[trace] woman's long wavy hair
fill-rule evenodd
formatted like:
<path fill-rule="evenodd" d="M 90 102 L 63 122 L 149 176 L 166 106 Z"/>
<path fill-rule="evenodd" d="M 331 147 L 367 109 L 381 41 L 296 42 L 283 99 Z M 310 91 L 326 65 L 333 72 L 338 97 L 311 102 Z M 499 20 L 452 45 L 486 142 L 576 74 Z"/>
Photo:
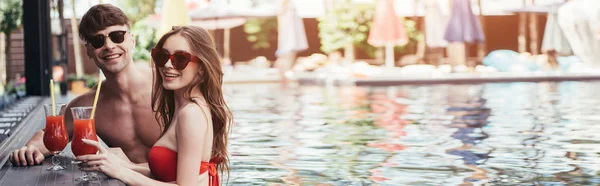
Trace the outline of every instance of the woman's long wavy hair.
<path fill-rule="evenodd" d="M 210 108 L 213 125 L 213 143 L 211 157 L 223 160 L 217 164 L 218 169 L 222 172 L 229 170 L 229 161 L 227 149 L 228 135 L 232 122 L 232 114 L 224 99 L 224 96 L 222 91 L 223 75 L 220 59 L 210 36 L 206 30 L 199 27 L 189 26 L 183 26 L 181 27 L 173 27 L 173 29 L 161 37 L 155 47 L 162 48 L 166 40 L 171 36 L 178 34 L 185 38 L 190 45 L 191 50 L 190 53 L 198 57 L 201 61 L 200 66 L 203 70 L 202 74 L 198 76 L 186 90 L 184 97 L 193 101 L 191 94 L 192 90 L 196 88 L 200 90 Z M 173 90 L 168 90 L 163 87 L 160 68 L 154 68 L 152 99 L 152 106 L 156 119 L 161 126 L 163 135 L 170 126 L 174 116 L 175 108 L 175 99 Z"/>

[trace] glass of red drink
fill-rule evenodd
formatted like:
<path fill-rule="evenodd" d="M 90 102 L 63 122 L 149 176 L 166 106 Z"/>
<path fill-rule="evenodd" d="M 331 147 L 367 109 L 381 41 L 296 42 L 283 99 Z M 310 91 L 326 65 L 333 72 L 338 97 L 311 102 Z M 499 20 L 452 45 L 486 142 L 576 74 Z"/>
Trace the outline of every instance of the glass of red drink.
<path fill-rule="evenodd" d="M 65 105 L 63 104 L 57 104 L 53 108 L 51 104 L 44 104 L 44 108 L 46 115 L 46 121 L 43 138 L 43 142 L 46 148 L 53 154 L 52 161 L 52 166 L 46 169 L 52 171 L 56 171 L 65 169 L 65 167 L 61 166 L 59 161 L 56 157 L 60 155 L 60 154 L 67 144 L 69 140 L 67 131 L 64 122 L 64 117 L 63 117 Z M 54 112 L 52 111 L 54 108 Z"/>
<path fill-rule="evenodd" d="M 98 150 L 96 147 L 83 143 L 82 139 L 86 139 L 91 140 L 98 141 L 95 128 L 95 124 L 94 119 L 90 118 L 92 111 L 92 107 L 72 107 L 71 109 L 73 116 L 73 136 L 71 146 L 72 151 L 75 156 L 79 156 L 91 154 L 96 154 Z M 76 181 L 88 181 L 97 180 L 98 178 L 92 174 L 88 175 L 86 172 L 82 172 L 82 176 L 76 179 Z"/>

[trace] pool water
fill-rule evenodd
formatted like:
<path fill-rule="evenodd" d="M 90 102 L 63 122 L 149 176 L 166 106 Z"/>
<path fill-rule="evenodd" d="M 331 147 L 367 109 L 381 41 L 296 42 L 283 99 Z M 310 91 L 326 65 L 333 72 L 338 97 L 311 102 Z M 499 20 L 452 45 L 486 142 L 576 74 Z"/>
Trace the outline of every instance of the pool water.
<path fill-rule="evenodd" d="M 225 92 L 228 103 L 234 114 L 235 123 L 229 141 L 229 152 L 231 156 L 231 171 L 228 180 L 222 180 L 230 185 L 464 185 L 596 185 L 600 184 L 600 116 L 599 112 L 600 96 L 600 82 L 563 82 L 559 83 L 508 83 L 453 85 L 398 86 L 394 87 L 314 86 L 295 86 L 285 89 L 276 84 L 260 84 L 226 85 Z"/>

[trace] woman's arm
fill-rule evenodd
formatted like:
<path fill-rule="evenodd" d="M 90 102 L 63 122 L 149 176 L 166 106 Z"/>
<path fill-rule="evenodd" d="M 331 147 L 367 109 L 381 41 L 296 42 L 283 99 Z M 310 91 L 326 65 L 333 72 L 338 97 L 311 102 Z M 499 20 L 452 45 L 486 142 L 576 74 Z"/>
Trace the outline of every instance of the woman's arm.
<path fill-rule="evenodd" d="M 175 132 L 178 152 L 177 173 L 177 183 L 181 185 L 197 185 L 201 184 L 202 180 L 198 179 L 201 165 L 205 141 L 208 134 L 208 120 L 200 107 L 195 104 L 189 104 L 182 109 L 178 115 L 179 116 Z M 203 180 L 208 181 L 208 178 Z"/>
<path fill-rule="evenodd" d="M 182 184 L 170 183 L 169 183 L 158 181 L 143 175 L 142 174 L 131 169 L 123 169 L 123 172 L 121 173 L 117 176 L 115 178 L 120 180 L 124 182 L 127 185 L 136 186 L 140 185 L 141 186 L 149 185 L 162 186 L 175 186 L 180 185 Z"/>
<path fill-rule="evenodd" d="M 129 159 L 122 149 L 118 147 L 112 147 L 114 148 L 110 148 L 107 150 L 118 158 L 122 159 L 124 162 L 122 163 L 126 168 L 131 169 L 144 175 L 152 178 L 153 176 L 149 168 L 148 163 L 139 163 L 137 164 L 129 160 Z M 116 162 L 119 159 L 115 159 Z"/>
<path fill-rule="evenodd" d="M 199 185 L 203 182 L 208 182 L 208 179 L 203 180 L 198 178 L 199 176 L 201 161 L 201 155 L 203 154 L 204 134 L 207 134 L 208 128 L 207 118 L 204 117 L 198 121 L 197 115 L 203 111 L 199 107 L 192 105 L 188 105 L 182 109 L 176 117 L 178 117 L 176 127 L 176 135 L 178 156 L 177 169 L 177 178 L 176 183 L 167 183 L 158 181 L 148 177 L 139 172 L 133 171 L 136 169 L 146 171 L 145 167 L 139 165 L 128 167 L 122 164 L 116 155 L 110 153 L 96 141 L 83 139 L 82 141 L 87 144 L 92 145 L 98 148 L 99 154 L 78 156 L 76 160 L 86 161 L 89 166 L 81 169 L 85 171 L 101 171 L 109 176 L 120 180 L 124 182 L 128 185 L 155 185 L 159 186 L 174 185 L 195 185 Z"/>
<path fill-rule="evenodd" d="M 208 179 L 199 179 L 200 166 L 202 161 L 201 157 L 203 153 L 204 145 L 204 138 L 206 136 L 208 129 L 207 119 L 200 108 L 195 105 L 190 104 L 181 109 L 177 116 L 176 132 L 177 150 L 178 155 L 177 158 L 177 174 L 176 185 L 199 185 L 203 182 L 208 182 Z M 131 170 L 124 174 L 123 178 L 119 178 L 128 185 L 173 185 L 173 184 L 155 181 L 138 173 Z M 197 115 L 202 115 L 202 119 L 198 119 Z"/>
<path fill-rule="evenodd" d="M 149 167 L 148 163 L 141 163 L 139 164 L 134 164 L 129 166 L 131 167 L 127 167 L 130 169 L 143 175 L 147 177 L 153 178 L 153 176 L 149 168 Z"/>
<path fill-rule="evenodd" d="M 99 142 L 91 140 L 83 139 L 82 141 L 87 144 L 94 146 L 98 149 L 99 153 L 97 154 L 79 156 L 75 159 L 82 161 L 87 161 L 87 166 L 80 168 L 83 171 L 99 171 L 105 173 L 107 176 L 118 179 L 126 183 L 126 185 L 156 185 L 160 186 L 167 185 L 175 185 L 177 184 L 161 182 L 148 177 L 127 167 L 123 162 L 123 160 L 111 153 L 105 148 L 101 146 Z"/>

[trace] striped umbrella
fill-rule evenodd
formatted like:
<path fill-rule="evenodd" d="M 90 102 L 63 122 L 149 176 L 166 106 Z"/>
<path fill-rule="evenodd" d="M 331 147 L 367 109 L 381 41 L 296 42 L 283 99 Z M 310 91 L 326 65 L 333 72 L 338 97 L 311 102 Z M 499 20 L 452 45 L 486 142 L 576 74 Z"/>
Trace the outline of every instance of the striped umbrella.
<path fill-rule="evenodd" d="M 596 38 L 597 30 L 600 26 L 599 22 L 597 18 L 600 13 L 600 1 L 594 0 L 570 0 L 558 9 L 558 22 L 566 37 L 572 49 L 574 54 L 578 56 L 581 61 L 597 67 L 600 66 L 600 43 L 600 39 Z"/>
<path fill-rule="evenodd" d="M 471 5 L 469 0 L 453 0 L 450 19 L 448 23 L 444 37 L 448 42 L 463 42 L 468 43 L 483 42 L 485 38 L 481 25 L 478 18 L 472 13 Z"/>
<path fill-rule="evenodd" d="M 393 2 L 392 0 L 379 0 L 376 9 L 372 26 L 369 35 L 368 39 L 368 43 L 374 46 L 379 47 L 385 46 L 385 51 L 386 55 L 385 60 L 385 67 L 394 67 L 394 58 L 393 47 L 397 45 L 403 45 L 408 43 L 408 37 L 405 30 L 403 20 L 398 17 L 395 12 Z"/>
<path fill-rule="evenodd" d="M 553 50 L 562 55 L 568 55 L 572 53 L 572 51 L 568 41 L 558 23 L 558 5 L 548 12 L 547 21 L 545 27 L 542 44 L 542 51 L 551 51 Z"/>
<path fill-rule="evenodd" d="M 426 43 L 428 47 L 446 47 L 448 44 L 444 37 L 446 27 L 448 20 L 447 16 L 445 16 L 446 9 L 441 5 L 441 1 L 447 1 L 445 0 L 425 0 L 425 15 L 424 17 L 425 27 Z"/>

